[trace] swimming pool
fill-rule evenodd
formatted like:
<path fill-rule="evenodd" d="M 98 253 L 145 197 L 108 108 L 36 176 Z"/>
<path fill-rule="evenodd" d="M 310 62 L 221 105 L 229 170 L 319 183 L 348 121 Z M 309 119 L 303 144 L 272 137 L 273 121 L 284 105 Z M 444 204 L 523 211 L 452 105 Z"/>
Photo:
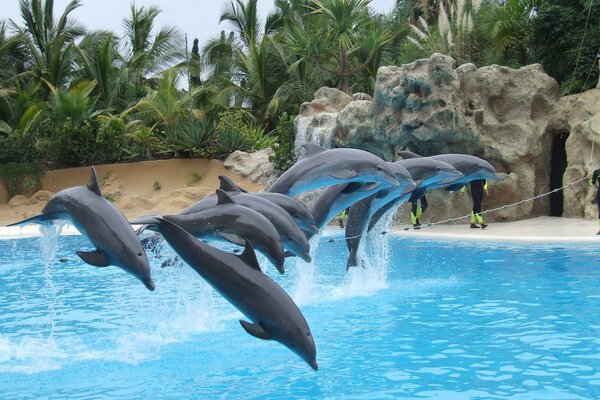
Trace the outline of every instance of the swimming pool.
<path fill-rule="evenodd" d="M 339 233 L 330 233 L 321 239 L 314 267 L 301 262 L 289 264 L 287 274 L 280 277 L 273 268 L 266 271 L 294 297 L 308 321 L 317 345 L 318 373 L 311 370 L 301 359 L 277 342 L 258 340 L 248 335 L 237 322 L 241 315 L 212 290 L 188 266 L 159 267 L 174 254 L 165 245 L 162 259 L 150 256 L 157 289 L 151 293 L 134 278 L 117 268 L 93 268 L 73 258 L 73 251 L 90 245 L 82 236 L 60 236 L 55 254 L 40 255 L 40 238 L 0 241 L 0 399 L 52 399 L 145 398 L 178 399 L 225 398 L 482 399 L 600 399 L 600 245 L 571 245 L 511 244 L 438 241 L 387 235 L 390 255 L 365 269 L 345 270 L 346 249 Z M 386 247 L 386 242 L 377 242 L 368 248 Z M 65 263 L 56 261 L 63 256 L 71 259 Z"/>

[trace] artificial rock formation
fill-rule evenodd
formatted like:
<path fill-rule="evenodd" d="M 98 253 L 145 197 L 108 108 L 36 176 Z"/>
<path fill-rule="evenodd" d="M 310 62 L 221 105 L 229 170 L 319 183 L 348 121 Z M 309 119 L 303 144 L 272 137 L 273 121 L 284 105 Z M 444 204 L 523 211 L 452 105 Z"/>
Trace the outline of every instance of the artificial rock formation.
<path fill-rule="evenodd" d="M 502 181 L 490 184 L 490 196 L 484 200 L 484 210 L 532 198 L 580 178 L 585 174 L 584 163 L 589 163 L 589 151 L 592 140 L 596 140 L 596 159 L 600 159 L 600 133 L 600 90 L 592 90 L 577 96 L 562 98 L 558 84 L 537 64 L 516 69 L 495 65 L 479 68 L 470 63 L 455 67 L 453 58 L 435 53 L 429 58 L 401 66 L 386 66 L 379 69 L 372 102 L 365 95 L 345 96 L 334 89 L 320 89 L 313 102 L 303 104 L 295 126 L 307 130 L 302 136 L 310 138 L 326 112 L 333 146 L 354 147 L 371 151 L 390 161 L 396 160 L 398 150 L 408 149 L 424 155 L 447 153 L 460 153 L 477 155 L 491 162 L 501 174 Z M 557 195 L 547 196 L 512 207 L 504 208 L 490 215 L 489 220 L 506 221 L 559 213 L 563 204 L 565 216 L 592 216 L 592 207 L 588 205 L 592 190 L 582 182 L 565 190 L 563 203 Z M 450 195 L 446 192 L 438 191 L 429 196 L 431 207 L 427 213 L 430 221 L 469 214 L 471 202 L 467 194 Z M 328 98 L 337 99 L 331 105 L 326 102 Z M 583 149 L 589 150 L 586 159 Z"/>
<path fill-rule="evenodd" d="M 273 155 L 273 151 L 270 147 L 262 150 L 250 153 L 239 151 L 232 152 L 224 162 L 224 167 L 244 177 L 249 179 L 253 182 L 267 187 L 275 180 L 277 176 L 273 166 L 269 158 Z"/>

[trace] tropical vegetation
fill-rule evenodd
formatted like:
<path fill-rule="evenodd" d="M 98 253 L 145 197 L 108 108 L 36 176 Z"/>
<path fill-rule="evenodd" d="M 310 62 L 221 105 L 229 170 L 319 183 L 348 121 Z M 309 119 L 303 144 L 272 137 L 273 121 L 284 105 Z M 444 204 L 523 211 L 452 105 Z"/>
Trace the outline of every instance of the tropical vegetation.
<path fill-rule="evenodd" d="M 274 0 L 274 11 L 263 20 L 257 11 L 257 0 L 227 0 L 220 16 L 224 31 L 212 38 L 195 38 L 189 48 L 186 34 L 171 26 L 156 27 L 159 8 L 131 5 L 130 13 L 123 18 L 124 32 L 90 31 L 72 16 L 73 11 L 86 5 L 80 0 L 73 0 L 62 10 L 56 10 L 53 0 L 19 0 L 21 20 L 0 20 L 0 163 L 35 163 L 46 169 L 109 162 L 177 157 L 224 157 L 236 150 L 250 151 L 267 147 L 275 148 L 275 166 L 284 170 L 293 160 L 293 120 L 302 102 L 309 101 L 320 86 L 332 86 L 349 93 L 373 92 L 377 70 L 382 65 L 398 65 L 439 52 L 452 56 L 459 63 L 470 62 L 480 66 L 495 63 L 515 67 L 538 62 L 557 80 L 565 94 L 578 93 L 597 83 L 600 28 L 600 0 L 397 0 L 394 9 L 385 14 L 372 11 L 369 0 Z"/>

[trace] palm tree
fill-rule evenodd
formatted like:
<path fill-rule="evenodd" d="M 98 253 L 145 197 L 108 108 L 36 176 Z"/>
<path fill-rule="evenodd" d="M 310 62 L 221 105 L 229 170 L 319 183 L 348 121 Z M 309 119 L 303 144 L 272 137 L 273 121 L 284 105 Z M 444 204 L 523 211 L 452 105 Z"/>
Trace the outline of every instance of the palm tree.
<path fill-rule="evenodd" d="M 528 46 L 532 38 L 533 30 L 532 17 L 539 2 L 538 0 L 506 0 L 503 4 L 489 3 L 481 17 L 481 24 L 491 43 L 493 49 L 506 55 L 511 50 L 515 50 L 518 62 L 522 65 L 528 64 Z"/>
<path fill-rule="evenodd" d="M 42 6 L 42 0 L 19 0 L 21 14 L 25 27 L 20 27 L 14 21 L 12 24 L 15 30 L 22 35 L 25 44 L 30 54 L 30 64 L 32 72 L 38 82 L 44 80 L 57 87 L 66 85 L 73 69 L 75 48 L 74 41 L 84 35 L 85 29 L 74 20 L 69 17 L 70 13 L 80 6 L 80 0 L 71 0 L 59 18 L 55 22 L 53 10 L 54 0 L 46 0 Z"/>
<path fill-rule="evenodd" d="M 123 24 L 125 31 L 125 44 L 124 67 L 128 69 L 131 77 L 136 84 L 137 97 L 142 97 L 144 81 L 157 75 L 166 69 L 184 60 L 184 47 L 182 38 L 175 27 L 166 26 L 159 29 L 158 33 L 153 35 L 154 24 L 156 17 L 162 12 L 156 7 L 137 7 L 132 3 L 130 17 L 124 19 Z"/>
<path fill-rule="evenodd" d="M 230 22 L 234 31 L 227 36 L 223 31 L 220 37 L 211 41 L 204 49 L 204 61 L 213 72 L 209 80 L 220 89 L 217 99 L 224 107 L 232 106 L 254 109 L 257 119 L 265 123 L 269 122 L 284 102 L 277 96 L 288 77 L 287 66 L 283 57 L 283 50 L 279 47 L 273 35 L 279 17 L 275 14 L 270 14 L 265 25 L 261 24 L 257 12 L 257 0 L 249 0 L 245 3 L 241 0 L 232 0 L 226 6 L 221 16 L 221 20 Z"/>
<path fill-rule="evenodd" d="M 334 76 L 338 81 L 339 88 L 350 94 L 352 79 L 364 70 L 383 47 L 392 40 L 394 34 L 388 29 L 365 29 L 366 26 L 376 27 L 368 24 L 371 18 L 369 11 L 370 0 L 313 0 L 310 6 L 312 16 L 318 17 L 309 24 L 291 31 L 288 37 L 288 42 L 293 49 L 301 54 L 305 60 L 311 63 L 318 69 Z M 360 48 L 362 55 L 358 57 Z"/>
<path fill-rule="evenodd" d="M 76 48 L 77 52 L 77 63 L 80 69 L 78 73 L 79 77 L 84 80 L 92 80 L 97 83 L 93 92 L 98 98 L 98 106 L 104 109 L 111 110 L 121 110 L 131 105 L 127 103 L 131 100 L 125 96 L 132 83 L 129 74 L 129 69 L 123 66 L 122 59 L 118 51 L 118 42 L 111 32 L 95 32 L 85 36 Z"/>

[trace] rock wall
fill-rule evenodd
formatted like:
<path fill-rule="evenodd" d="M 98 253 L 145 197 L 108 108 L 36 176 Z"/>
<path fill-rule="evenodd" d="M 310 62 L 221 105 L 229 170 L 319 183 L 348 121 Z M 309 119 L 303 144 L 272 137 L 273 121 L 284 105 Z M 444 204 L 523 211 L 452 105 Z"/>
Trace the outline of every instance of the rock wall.
<path fill-rule="evenodd" d="M 320 120 L 320 109 L 328 111 L 328 130 L 333 131 L 332 146 L 353 147 L 368 150 L 390 161 L 396 160 L 398 151 L 408 149 L 423 155 L 446 153 L 462 153 L 480 156 L 494 165 L 503 178 L 500 182 L 491 184 L 489 194 L 484 201 L 484 209 L 496 208 L 540 195 L 560 186 L 560 176 L 551 183 L 551 170 L 561 171 L 560 138 L 568 137 L 563 143 L 567 164 L 562 184 L 574 181 L 585 175 L 584 163 L 589 163 L 589 150 L 594 137 L 597 145 L 595 167 L 600 159 L 600 101 L 600 90 L 591 90 L 581 95 L 562 98 L 558 84 L 537 64 L 516 69 L 495 65 L 478 68 L 471 63 L 455 67 L 453 58 L 435 53 L 429 58 L 401 66 L 387 66 L 379 68 L 373 101 L 361 95 L 344 97 L 334 89 L 320 89 L 313 102 L 303 104 L 298 118 L 308 130 Z M 426 213 L 432 221 L 468 214 L 471 206 L 470 196 L 439 191 L 431 194 L 431 209 Z M 487 219 L 498 221 L 514 220 L 550 214 L 550 195 L 495 212 Z M 564 216 L 593 216 L 593 208 L 589 201 L 592 195 L 589 185 L 581 183 L 564 190 Z M 327 96 L 334 98 L 335 106 L 327 106 Z"/>

